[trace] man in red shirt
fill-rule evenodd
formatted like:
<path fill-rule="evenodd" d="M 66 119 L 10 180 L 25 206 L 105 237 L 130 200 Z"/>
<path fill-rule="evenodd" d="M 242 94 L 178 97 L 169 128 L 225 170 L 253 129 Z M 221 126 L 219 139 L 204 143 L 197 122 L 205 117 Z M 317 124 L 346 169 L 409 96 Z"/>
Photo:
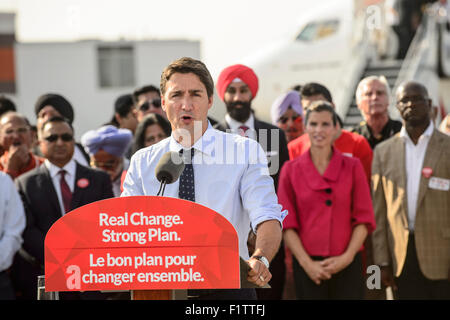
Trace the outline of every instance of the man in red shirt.
<path fill-rule="evenodd" d="M 22 174 L 38 166 L 43 163 L 44 159 L 40 157 L 33 155 L 30 150 L 32 142 L 32 137 L 29 123 L 26 117 L 16 112 L 8 112 L 1 117 L 0 122 L 0 144 L 4 147 L 5 151 L 0 160 L 0 170 L 10 175 L 13 180 Z"/>
<path fill-rule="evenodd" d="M 341 153 L 347 156 L 358 158 L 362 163 L 368 182 L 371 178 L 371 166 L 373 155 L 372 149 L 367 141 L 363 136 L 341 129 L 341 125 L 340 125 L 334 145 Z M 327 88 L 317 83 L 308 83 L 303 86 L 301 90 L 301 99 L 303 108 L 306 111 L 311 102 L 319 100 L 327 101 L 333 104 L 331 94 Z M 305 134 L 304 134 L 288 143 L 289 156 L 291 160 L 296 158 L 302 154 L 310 148 L 310 143 L 309 136 Z"/>

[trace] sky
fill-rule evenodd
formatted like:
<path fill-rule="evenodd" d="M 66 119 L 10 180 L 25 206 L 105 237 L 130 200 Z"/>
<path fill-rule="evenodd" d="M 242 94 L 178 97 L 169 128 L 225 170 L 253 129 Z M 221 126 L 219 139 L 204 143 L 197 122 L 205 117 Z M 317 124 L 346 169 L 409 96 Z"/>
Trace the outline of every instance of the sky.
<path fill-rule="evenodd" d="M 261 48 L 281 38 L 292 36 L 299 28 L 302 13 L 318 4 L 318 0 L 227 0 L 223 1 L 211 0 L 173 0 L 167 1 L 141 0 L 0 0 L 0 11 L 16 12 L 16 39 L 21 42 L 60 41 L 70 41 L 86 39 L 117 40 L 122 38 L 128 40 L 169 39 L 180 39 L 199 40 L 201 44 L 201 58 L 207 65 L 214 77 L 226 66 L 236 63 L 241 59 L 256 52 Z M 329 0 L 319 0 L 321 4 Z"/>

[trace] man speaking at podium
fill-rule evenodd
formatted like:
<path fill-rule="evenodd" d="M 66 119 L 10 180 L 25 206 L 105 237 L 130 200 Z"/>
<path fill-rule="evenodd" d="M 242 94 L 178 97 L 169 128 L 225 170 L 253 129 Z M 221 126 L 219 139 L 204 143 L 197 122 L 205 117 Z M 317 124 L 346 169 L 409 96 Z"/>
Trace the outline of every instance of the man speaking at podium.
<path fill-rule="evenodd" d="M 185 160 L 186 165 L 179 179 L 165 188 L 165 196 L 173 197 L 193 201 L 212 209 L 224 216 L 236 229 L 239 239 L 239 254 L 249 264 L 248 280 L 258 286 L 265 286 L 272 277 L 268 269 L 269 264 L 279 248 L 282 230 L 281 223 L 287 212 L 282 212 L 275 193 L 273 181 L 269 174 L 266 157 L 262 148 L 256 141 L 238 135 L 225 133 L 214 129 L 207 120 L 208 110 L 212 107 L 214 84 L 211 75 L 204 64 L 200 61 L 185 57 L 174 61 L 165 68 L 161 76 L 161 104 L 172 126 L 172 136 L 158 143 L 140 150 L 133 155 L 124 183 L 122 196 L 156 195 L 161 183 L 155 178 L 155 168 L 163 155 L 170 151 L 180 153 Z M 201 299 L 256 299 L 255 289 L 221 290 L 188 290 L 188 297 Z M 247 239 L 251 227 L 256 234 L 256 245 L 252 257 L 248 256 Z"/>

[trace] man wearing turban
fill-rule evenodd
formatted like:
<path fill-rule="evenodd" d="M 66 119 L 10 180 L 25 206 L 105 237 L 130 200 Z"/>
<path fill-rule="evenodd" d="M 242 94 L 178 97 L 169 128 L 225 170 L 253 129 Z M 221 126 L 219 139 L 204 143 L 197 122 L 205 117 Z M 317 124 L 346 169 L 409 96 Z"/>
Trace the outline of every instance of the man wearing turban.
<path fill-rule="evenodd" d="M 106 172 L 110 175 L 113 188 L 113 192 L 116 197 L 120 196 L 121 190 L 121 180 L 122 172 L 128 169 L 129 161 L 125 156 L 125 154 L 131 142 L 133 136 L 131 131 L 127 129 L 119 129 L 111 125 L 106 125 L 96 130 L 92 130 L 87 132 L 82 136 L 81 141 L 86 151 L 90 156 L 90 161 L 91 167 L 97 168 Z"/>
<path fill-rule="evenodd" d="M 13 269 L 14 287 L 20 294 L 21 299 L 30 300 L 36 300 L 36 294 L 37 276 L 43 274 L 44 268 L 44 242 L 46 234 L 53 224 L 62 216 L 75 209 L 93 202 L 113 197 L 109 176 L 104 172 L 83 166 L 75 161 L 73 156 L 75 145 L 73 128 L 67 119 L 62 117 L 52 117 L 41 125 L 39 140 L 43 155 L 46 159 L 43 164 L 19 176 L 15 181 L 24 205 L 27 221 L 23 236 L 22 250 L 16 256 Z M 61 292 L 59 296 L 60 300 L 99 299 L 105 299 L 109 295 L 94 291 L 86 292 Z"/>
<path fill-rule="evenodd" d="M 53 117 L 62 117 L 67 120 L 68 123 L 73 124 L 74 118 L 74 112 L 73 108 L 71 104 L 66 98 L 61 95 L 52 93 L 48 93 L 40 96 L 37 100 L 35 104 L 36 125 L 38 133 L 40 132 L 44 123 Z M 75 143 L 74 156 L 74 160 L 75 160 L 82 165 L 89 166 L 88 161 L 89 159 L 88 155 L 84 152 L 83 147 L 79 143 Z M 41 151 L 37 149 L 36 154 L 40 156 L 42 155 Z"/>
<path fill-rule="evenodd" d="M 303 120 L 302 118 L 303 114 L 303 110 L 302 105 L 300 101 L 300 96 L 298 91 L 292 90 L 280 96 L 276 99 L 272 105 L 271 112 L 272 124 L 276 125 L 285 132 L 286 137 L 288 142 L 289 142 L 302 135 L 303 133 Z"/>
<path fill-rule="evenodd" d="M 251 102 L 255 98 L 258 91 L 258 77 L 251 68 L 241 64 L 237 64 L 225 68 L 219 75 L 216 86 L 219 97 L 224 101 L 227 111 L 224 121 L 215 125 L 214 128 L 224 131 L 240 134 L 258 141 L 266 153 L 269 164 L 269 172 L 274 181 L 275 190 L 277 188 L 279 172 L 284 162 L 289 159 L 286 138 L 284 132 L 274 125 L 258 120 L 253 113 L 251 107 Z M 271 263 L 270 270 L 273 276 L 270 282 L 272 289 L 257 289 L 258 299 L 281 299 L 284 286 L 285 275 L 284 252 L 283 242 L 278 252 Z M 250 249 L 253 243 L 249 240 Z M 253 239 L 252 234 L 248 239 Z"/>

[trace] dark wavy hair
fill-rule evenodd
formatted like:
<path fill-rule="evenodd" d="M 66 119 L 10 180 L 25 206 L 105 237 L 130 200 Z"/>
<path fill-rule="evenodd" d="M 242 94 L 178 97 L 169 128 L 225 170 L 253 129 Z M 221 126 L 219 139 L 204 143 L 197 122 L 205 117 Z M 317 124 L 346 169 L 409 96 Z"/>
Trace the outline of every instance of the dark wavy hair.
<path fill-rule="evenodd" d="M 323 85 L 318 83 L 310 82 L 302 86 L 300 90 L 301 96 L 308 97 L 310 97 L 316 95 L 323 95 L 323 96 L 328 102 L 332 103 L 333 101 L 332 96 L 329 90 Z"/>
<path fill-rule="evenodd" d="M 163 71 L 161 76 L 160 87 L 160 91 L 163 96 L 166 90 L 166 85 L 169 80 L 173 74 L 178 73 L 186 74 L 188 73 L 192 73 L 198 76 L 199 80 L 203 83 L 206 89 L 208 98 L 212 97 L 214 93 L 214 82 L 209 71 L 204 63 L 199 60 L 194 59 L 189 57 L 184 57 L 174 61 L 167 66 Z"/>
<path fill-rule="evenodd" d="M 171 126 L 168 120 L 167 120 L 162 116 L 158 114 L 154 113 L 149 113 L 151 114 L 146 115 L 142 121 L 138 125 L 134 137 L 132 148 L 132 155 L 137 151 L 145 146 L 145 133 L 147 128 L 151 125 L 155 124 L 159 125 L 168 138 L 171 134 Z"/>
<path fill-rule="evenodd" d="M 111 119 L 109 123 L 105 124 L 110 124 L 118 128 L 120 127 L 120 125 L 115 116 L 117 114 L 122 118 L 126 117 L 130 111 L 131 111 L 134 106 L 134 103 L 132 94 L 123 94 L 116 99 L 114 103 L 114 112 Z"/>

